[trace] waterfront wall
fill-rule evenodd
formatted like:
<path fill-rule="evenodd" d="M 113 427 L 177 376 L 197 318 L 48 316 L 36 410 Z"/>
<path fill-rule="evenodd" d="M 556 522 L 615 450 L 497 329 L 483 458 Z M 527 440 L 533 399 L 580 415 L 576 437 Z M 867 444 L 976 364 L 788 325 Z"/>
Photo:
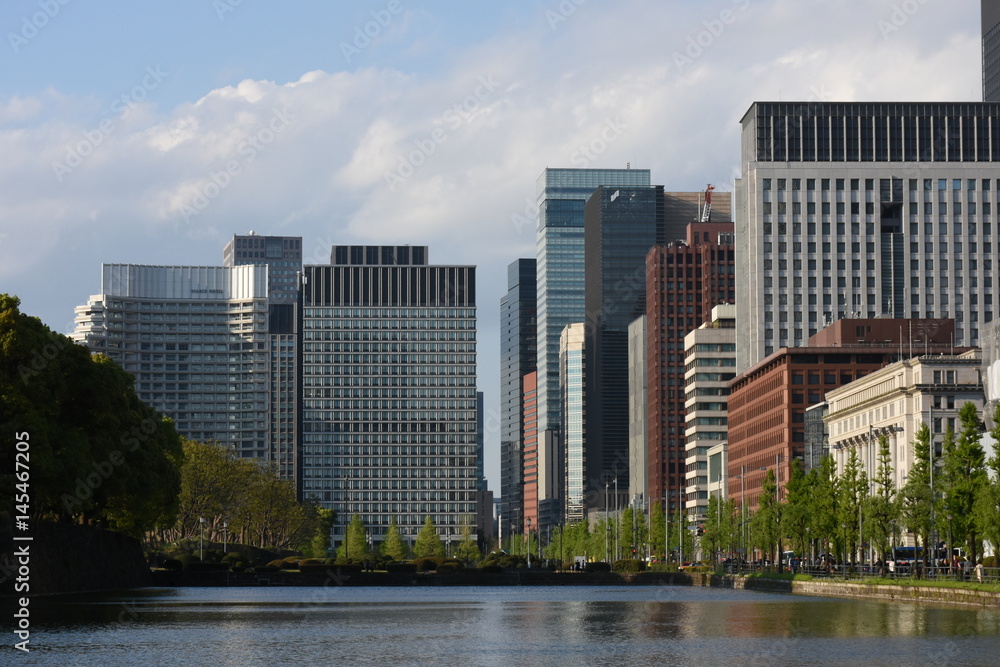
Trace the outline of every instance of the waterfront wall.
<path fill-rule="evenodd" d="M 28 544 L 29 554 L 28 591 L 20 591 L 35 595 L 46 595 L 101 590 L 134 588 L 152 585 L 152 579 L 139 542 L 125 535 L 88 526 L 47 523 L 42 521 L 32 521 L 30 532 L 32 540 L 19 542 L 11 547 L 22 548 Z M 18 566 L 5 544 L 4 552 L 0 558 L 5 568 L 0 594 L 15 595 L 14 583 L 18 574 Z M 7 565 L 13 565 L 11 572 L 7 573 Z"/>

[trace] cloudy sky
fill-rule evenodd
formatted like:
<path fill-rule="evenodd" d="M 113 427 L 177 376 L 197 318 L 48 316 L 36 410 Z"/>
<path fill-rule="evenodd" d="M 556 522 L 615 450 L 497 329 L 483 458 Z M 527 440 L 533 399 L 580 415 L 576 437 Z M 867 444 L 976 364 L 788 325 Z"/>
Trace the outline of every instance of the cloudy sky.
<path fill-rule="evenodd" d="M 72 330 L 72 309 L 99 290 L 101 262 L 221 265 L 223 244 L 235 233 L 301 235 L 308 263 L 326 262 L 334 243 L 404 243 L 429 245 L 432 263 L 478 265 L 480 388 L 486 392 L 487 414 L 497 414 L 499 363 L 498 303 L 506 288 L 506 264 L 535 254 L 534 229 L 522 223 L 534 200 L 536 179 L 544 167 L 649 167 L 654 182 L 673 190 L 700 190 L 709 182 L 729 191 L 739 166 L 739 119 L 754 100 L 911 101 L 977 101 L 982 99 L 978 0 L 515 0 L 504 2 L 187 0 L 153 3 L 116 0 L 5 0 L 0 12 L 0 213 L 0 291 L 20 295 L 23 309 L 63 333 Z M 495 491 L 499 477 L 498 426 L 493 418 L 487 426 L 487 474 Z"/>

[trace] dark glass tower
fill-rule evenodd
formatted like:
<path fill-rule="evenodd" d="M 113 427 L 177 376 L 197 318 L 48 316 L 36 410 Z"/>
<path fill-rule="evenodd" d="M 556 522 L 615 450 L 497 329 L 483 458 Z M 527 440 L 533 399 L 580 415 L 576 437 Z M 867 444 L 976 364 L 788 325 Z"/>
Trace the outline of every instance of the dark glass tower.
<path fill-rule="evenodd" d="M 536 259 L 519 259 L 508 266 L 508 292 L 501 300 L 501 406 L 501 518 L 503 536 L 521 534 L 523 487 L 523 462 L 522 458 L 523 428 L 522 409 L 523 377 L 536 369 Z"/>
<path fill-rule="evenodd" d="M 982 0 L 981 6 L 982 50 L 983 80 L 983 101 L 990 102 L 1000 102 L 1000 0 Z"/>
<path fill-rule="evenodd" d="M 628 324 L 645 313 L 646 285 L 645 257 L 650 249 L 683 232 L 683 228 L 667 230 L 663 186 L 629 187 L 601 187 L 597 188 L 585 205 L 585 273 L 586 343 L 585 386 L 586 400 L 585 505 L 591 509 L 603 504 L 604 482 L 611 479 L 620 494 L 628 494 L 629 435 Z"/>

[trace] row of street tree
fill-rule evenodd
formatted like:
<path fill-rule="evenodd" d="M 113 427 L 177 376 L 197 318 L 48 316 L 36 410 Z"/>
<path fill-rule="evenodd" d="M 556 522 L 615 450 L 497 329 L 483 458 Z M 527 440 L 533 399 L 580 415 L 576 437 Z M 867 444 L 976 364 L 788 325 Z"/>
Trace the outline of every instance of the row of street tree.
<path fill-rule="evenodd" d="M 537 534 L 510 537 L 503 546 L 514 553 L 530 553 L 563 562 L 579 556 L 606 561 L 629 558 L 693 560 L 696 551 L 713 562 L 731 558 L 780 562 L 783 551 L 794 551 L 800 558 L 815 558 L 828 553 L 828 560 L 852 562 L 869 559 L 885 563 L 891 558 L 894 545 L 919 544 L 927 565 L 935 550 L 926 547 L 945 544 L 962 549 L 973 563 L 984 557 L 984 546 L 992 546 L 994 556 L 1000 541 L 1000 451 L 987 459 L 981 442 L 985 426 L 974 403 L 965 403 L 959 410 L 955 428 L 948 421 L 938 451 L 932 450 L 932 434 L 926 423 L 920 425 L 913 443 L 914 462 L 902 487 L 896 487 L 893 458 L 887 437 L 879 438 L 874 474 L 870 480 L 856 450 L 850 450 L 844 469 L 838 474 L 833 458 L 828 456 L 807 474 L 798 459 L 793 460 L 790 477 L 780 494 L 773 470 L 767 470 L 755 511 L 744 510 L 733 500 L 710 496 L 704 523 L 698 527 L 686 525 L 684 516 L 665 517 L 660 503 L 655 503 L 648 513 L 631 507 L 588 526 L 586 522 L 556 528 L 539 543 Z M 1000 406 L 995 408 L 990 434 L 994 442 L 1000 442 Z"/>

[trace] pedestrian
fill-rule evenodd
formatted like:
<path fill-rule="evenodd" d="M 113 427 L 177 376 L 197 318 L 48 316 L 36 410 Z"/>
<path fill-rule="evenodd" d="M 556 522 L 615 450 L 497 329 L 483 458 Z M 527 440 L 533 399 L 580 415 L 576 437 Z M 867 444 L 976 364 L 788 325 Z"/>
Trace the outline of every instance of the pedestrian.
<path fill-rule="evenodd" d="M 981 559 L 975 566 L 976 577 L 978 582 L 981 583 L 983 582 L 983 565 Z"/>

